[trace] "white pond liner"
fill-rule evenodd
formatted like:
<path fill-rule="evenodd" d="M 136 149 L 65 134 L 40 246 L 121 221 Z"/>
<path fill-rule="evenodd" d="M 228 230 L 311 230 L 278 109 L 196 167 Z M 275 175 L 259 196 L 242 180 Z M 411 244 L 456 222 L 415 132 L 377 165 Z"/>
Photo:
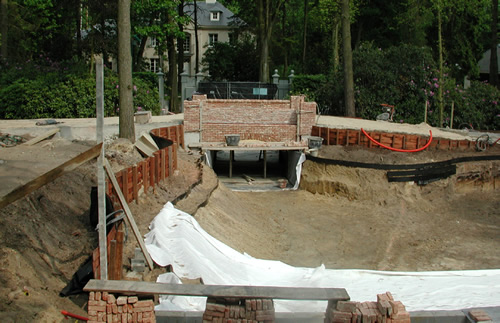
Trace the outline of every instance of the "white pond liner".
<path fill-rule="evenodd" d="M 401 272 L 362 270 L 337 270 L 327 269 L 323 266 L 313 268 L 293 267 L 278 261 L 256 259 L 247 254 L 240 253 L 211 236 L 201 228 L 193 216 L 176 209 L 169 201 L 151 223 L 150 230 L 145 239 L 147 248 L 155 262 L 161 266 L 172 265 L 175 274 L 169 273 L 158 276 L 158 282 L 180 283 L 178 277 L 193 279 L 201 277 L 206 285 L 243 285 L 299 287 L 324 287 L 345 288 L 353 301 L 376 301 L 376 294 L 390 291 L 396 300 L 402 301 L 408 311 L 429 310 L 454 310 L 467 308 L 495 306 L 500 305 L 500 270 L 443 271 L 423 272 Z M 206 299 L 202 297 L 191 297 L 165 296 L 160 298 L 160 304 L 156 306 L 156 310 L 204 311 Z M 285 301 L 275 300 L 275 312 L 325 312 L 327 302 L 293 301 Z"/>

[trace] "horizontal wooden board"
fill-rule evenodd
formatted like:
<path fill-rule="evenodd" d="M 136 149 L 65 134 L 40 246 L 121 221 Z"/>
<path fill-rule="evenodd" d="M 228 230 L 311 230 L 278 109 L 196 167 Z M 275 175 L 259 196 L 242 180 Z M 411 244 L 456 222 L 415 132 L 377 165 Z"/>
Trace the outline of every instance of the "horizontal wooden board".
<path fill-rule="evenodd" d="M 287 287 L 261 286 L 246 286 L 212 285 L 173 284 L 149 282 L 125 281 L 111 281 L 97 280 L 93 279 L 88 282 L 84 289 L 86 291 L 98 291 L 114 293 L 133 294 L 155 294 L 168 295 L 189 296 L 212 297 L 243 298 L 260 298 L 275 299 L 298 300 L 350 300 L 349 296 L 347 292 L 344 288 L 321 288 Z"/>

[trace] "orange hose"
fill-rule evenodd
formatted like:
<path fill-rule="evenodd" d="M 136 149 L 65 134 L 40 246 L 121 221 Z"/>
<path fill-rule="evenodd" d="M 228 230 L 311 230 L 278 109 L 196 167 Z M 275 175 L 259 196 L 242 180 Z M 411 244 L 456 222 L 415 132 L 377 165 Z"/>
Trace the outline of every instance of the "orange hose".
<path fill-rule="evenodd" d="M 71 317 L 82 321 L 88 321 L 89 319 L 85 317 L 75 314 L 68 312 L 64 310 L 61 310 L 61 314 L 67 317 Z"/>
<path fill-rule="evenodd" d="M 382 144 L 374 139 L 370 136 L 368 134 L 362 127 L 361 130 L 366 137 L 373 142 L 378 145 L 382 147 L 393 151 L 402 152 L 418 152 L 424 150 L 429 146 L 432 141 L 433 137 L 432 136 L 432 132 L 433 131 L 429 130 L 430 136 L 429 141 L 423 147 L 415 149 L 409 150 L 407 150 L 395 148 Z"/>

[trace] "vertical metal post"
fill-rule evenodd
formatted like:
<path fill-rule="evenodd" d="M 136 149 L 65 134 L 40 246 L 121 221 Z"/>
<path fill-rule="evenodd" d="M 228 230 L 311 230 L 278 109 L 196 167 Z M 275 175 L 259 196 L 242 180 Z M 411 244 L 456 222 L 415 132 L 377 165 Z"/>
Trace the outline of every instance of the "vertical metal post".
<path fill-rule="evenodd" d="M 101 152 L 98 158 L 97 167 L 98 191 L 98 227 L 99 235 L 100 267 L 100 276 L 101 280 L 107 280 L 108 276 L 107 267 L 108 267 L 107 258 L 107 246 L 106 223 L 106 193 L 105 191 L 106 187 L 104 165 L 104 155 L 105 157 L 104 145 L 102 145 Z M 96 126 L 97 130 L 96 139 L 98 144 L 103 143 L 104 139 L 104 84 L 103 61 L 102 55 L 96 57 Z"/>
<path fill-rule="evenodd" d="M 229 178 L 232 178 L 233 167 L 234 151 L 235 150 L 230 150 L 229 163 Z"/>
<path fill-rule="evenodd" d="M 163 110 L 165 106 L 164 95 L 164 74 L 161 69 L 162 68 L 159 68 L 159 72 L 157 74 L 158 78 L 159 94 L 159 102 L 162 115 L 163 114 Z"/>
<path fill-rule="evenodd" d="M 266 178 L 267 178 L 267 150 L 263 150 L 263 156 L 264 166 L 264 170 L 263 177 Z"/>

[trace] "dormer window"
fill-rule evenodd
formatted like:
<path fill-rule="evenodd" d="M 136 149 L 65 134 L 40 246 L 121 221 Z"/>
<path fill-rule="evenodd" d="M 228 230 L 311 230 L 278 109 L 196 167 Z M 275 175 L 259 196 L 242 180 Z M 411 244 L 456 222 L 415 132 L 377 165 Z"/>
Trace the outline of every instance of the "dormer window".
<path fill-rule="evenodd" d="M 212 11 L 210 14 L 210 20 L 213 21 L 219 21 L 220 19 L 220 12 L 218 11 Z"/>

